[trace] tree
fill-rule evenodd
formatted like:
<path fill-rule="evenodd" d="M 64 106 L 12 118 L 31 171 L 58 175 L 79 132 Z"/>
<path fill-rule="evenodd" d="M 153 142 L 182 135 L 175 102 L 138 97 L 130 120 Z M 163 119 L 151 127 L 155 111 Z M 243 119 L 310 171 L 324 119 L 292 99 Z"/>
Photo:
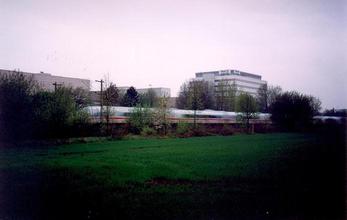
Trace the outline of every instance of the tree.
<path fill-rule="evenodd" d="M 154 115 L 154 125 L 159 132 L 161 129 L 166 136 L 167 132 L 167 131 L 170 124 L 169 122 L 169 118 L 170 112 L 168 106 L 168 98 L 166 97 L 160 97 L 158 101 L 158 106 L 155 110 Z"/>
<path fill-rule="evenodd" d="M 196 117 L 197 119 L 196 112 L 198 110 L 203 109 L 203 104 L 202 93 L 203 87 L 199 86 L 203 84 L 200 84 L 200 82 L 202 81 L 191 81 L 189 84 L 189 92 L 188 101 L 188 105 L 194 112 L 194 129 L 196 129 Z"/>
<path fill-rule="evenodd" d="M 249 131 L 250 125 L 249 121 L 256 116 L 257 106 L 255 98 L 251 95 L 247 93 L 242 93 L 238 96 L 237 109 L 240 113 L 241 111 L 241 117 L 243 121 L 245 121 L 247 129 L 248 133 Z"/>
<path fill-rule="evenodd" d="M 104 81 L 106 89 L 102 92 L 101 96 L 103 105 L 102 104 L 101 115 L 101 126 L 103 129 L 103 120 L 105 117 L 106 123 L 106 133 L 107 135 L 111 135 L 112 131 L 112 127 L 110 125 L 110 119 L 111 115 L 115 112 L 112 112 L 112 106 L 118 105 L 119 101 L 119 91 L 116 86 L 116 85 L 111 82 L 110 79 L 109 75 L 106 75 Z"/>
<path fill-rule="evenodd" d="M 208 109 L 213 109 L 214 107 L 214 90 L 212 85 L 206 81 L 194 80 L 193 81 L 185 82 L 181 87 L 178 98 L 177 103 L 178 108 L 189 109 L 194 110 L 194 128 L 196 128 L 196 112 L 197 110 Z"/>
<path fill-rule="evenodd" d="M 34 109 L 34 114 L 33 118 L 35 122 L 32 127 L 35 132 L 35 137 L 41 138 L 45 138 L 49 137 L 53 138 L 58 137 L 65 137 L 73 135 L 71 132 L 73 127 L 77 125 L 85 125 L 88 119 L 88 115 L 79 105 L 75 100 L 74 91 L 72 88 L 60 87 L 54 92 L 40 91 L 33 95 L 33 100 L 32 105 Z"/>
<path fill-rule="evenodd" d="M 153 124 L 153 112 L 147 107 L 142 107 L 138 105 L 132 111 L 127 121 L 130 126 L 130 129 L 132 133 L 138 134 L 142 131 L 144 127 L 147 127 Z"/>
<path fill-rule="evenodd" d="M 183 109 L 192 109 L 197 108 L 198 110 L 203 109 L 213 109 L 215 104 L 213 86 L 206 81 L 199 81 L 195 80 L 197 81 L 192 81 L 186 82 L 181 86 L 179 94 L 176 103 L 178 108 Z"/>
<path fill-rule="evenodd" d="M 234 82 L 230 85 L 228 85 L 227 97 L 228 103 L 227 101 L 226 111 L 236 111 L 237 95 L 237 90 L 236 83 Z"/>
<path fill-rule="evenodd" d="M 271 105 L 282 92 L 282 88 L 279 86 L 269 86 L 266 84 L 264 84 L 260 87 L 259 88 L 257 94 L 256 99 L 259 109 L 260 112 L 264 112 L 265 113 L 269 112 L 269 108 Z"/>
<path fill-rule="evenodd" d="M 281 127 L 286 130 L 299 130 L 306 127 L 311 124 L 313 115 L 317 109 L 317 106 L 315 106 L 318 102 L 316 97 L 314 102 L 312 97 L 301 94 L 295 91 L 286 92 L 278 96 L 275 101 L 270 107 L 271 117 L 272 121 Z"/>
<path fill-rule="evenodd" d="M 226 106 L 228 106 L 227 101 L 228 86 L 229 86 L 227 81 L 223 80 L 222 80 L 218 82 L 216 89 L 215 97 L 216 99 L 216 109 L 219 110 L 226 110 Z"/>
<path fill-rule="evenodd" d="M 136 106 L 139 102 L 139 97 L 138 93 L 134 87 L 130 87 L 126 92 L 123 97 L 121 104 L 123 106 L 132 107 Z"/>
<path fill-rule="evenodd" d="M 190 83 L 186 82 L 181 85 L 179 93 L 177 98 L 176 103 L 177 108 L 182 109 L 189 109 L 189 102 L 188 104 L 189 96 L 189 84 Z"/>
<path fill-rule="evenodd" d="M 140 96 L 140 102 L 142 106 L 145 106 L 154 107 L 158 105 L 158 98 L 154 90 L 154 89 L 151 88 L 147 90 L 148 91 L 141 95 Z"/>
<path fill-rule="evenodd" d="M 52 97 L 46 106 L 49 106 L 50 113 L 50 117 L 49 122 L 51 130 L 52 131 L 50 135 L 55 137 L 60 136 L 60 137 L 64 136 L 68 136 L 67 132 L 67 128 L 73 125 L 75 113 L 77 111 L 76 104 L 74 101 L 71 88 L 59 87 L 56 91 L 52 93 Z"/>
<path fill-rule="evenodd" d="M 264 113 L 268 112 L 268 91 L 267 84 L 262 84 L 259 88 L 257 92 L 256 100 L 258 105 L 259 111 Z"/>
<path fill-rule="evenodd" d="M 32 95 L 37 91 L 38 87 L 37 83 L 30 77 L 25 76 L 19 72 L 12 74 L 4 75 L 0 76 L 0 139 L 9 140 L 18 140 L 30 137 L 32 130 L 31 128 L 33 116 Z"/>
<path fill-rule="evenodd" d="M 311 105 L 313 109 L 313 114 L 316 115 L 318 115 L 320 113 L 321 107 L 321 101 L 317 98 L 313 96 L 309 96 L 310 103 L 310 107 Z"/>
<path fill-rule="evenodd" d="M 0 138 L 8 140 L 17 140 L 33 138 L 64 137 L 72 135 L 74 125 L 83 123 L 87 121 L 88 115 L 83 110 L 84 99 L 81 91 L 77 91 L 70 88 L 59 87 L 53 92 L 44 91 L 39 89 L 36 82 L 30 77 L 27 77 L 20 73 L 0 76 L 0 134 Z"/>
<path fill-rule="evenodd" d="M 72 92 L 73 98 L 78 108 L 82 109 L 90 104 L 90 98 L 87 90 L 84 89 L 80 87 L 77 88 L 72 90 Z"/>
<path fill-rule="evenodd" d="M 282 93 L 282 88 L 279 86 L 271 86 L 271 85 L 267 87 L 267 107 L 269 112 L 270 110 L 270 108 L 272 104 L 276 101 L 277 97 L 279 97 Z"/>
<path fill-rule="evenodd" d="M 235 111 L 236 109 L 236 105 L 237 89 L 236 84 L 234 81 L 231 85 L 228 81 L 223 80 L 219 82 L 217 86 L 217 91 L 215 92 L 216 100 L 216 108 L 217 110 L 230 111 Z"/>
<path fill-rule="evenodd" d="M 115 84 L 111 83 L 113 82 L 108 83 L 105 80 L 106 85 L 109 84 L 107 88 L 106 89 L 103 94 L 104 104 L 107 106 L 116 106 L 119 102 L 119 91 Z"/>

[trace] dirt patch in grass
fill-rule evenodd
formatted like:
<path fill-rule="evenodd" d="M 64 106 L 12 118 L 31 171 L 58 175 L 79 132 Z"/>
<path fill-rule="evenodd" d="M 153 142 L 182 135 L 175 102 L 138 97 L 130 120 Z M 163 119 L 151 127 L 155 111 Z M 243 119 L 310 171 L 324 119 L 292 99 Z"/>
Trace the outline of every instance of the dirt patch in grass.
<path fill-rule="evenodd" d="M 84 151 L 68 152 L 63 152 L 58 154 L 61 155 L 66 156 L 71 155 L 77 155 L 77 154 L 81 155 L 90 154 L 99 153 L 106 152 L 106 150 L 97 150 L 95 151 Z"/>
<path fill-rule="evenodd" d="M 130 148 L 130 150 L 135 150 L 150 149 L 160 148 L 163 147 L 159 145 L 156 145 L 152 146 L 146 146 L 140 147 Z"/>
<path fill-rule="evenodd" d="M 189 185 L 187 186 L 193 185 L 194 181 L 183 179 L 169 179 L 162 177 L 158 177 L 146 181 L 145 183 L 146 185 L 155 186 L 170 186 L 185 185 Z"/>

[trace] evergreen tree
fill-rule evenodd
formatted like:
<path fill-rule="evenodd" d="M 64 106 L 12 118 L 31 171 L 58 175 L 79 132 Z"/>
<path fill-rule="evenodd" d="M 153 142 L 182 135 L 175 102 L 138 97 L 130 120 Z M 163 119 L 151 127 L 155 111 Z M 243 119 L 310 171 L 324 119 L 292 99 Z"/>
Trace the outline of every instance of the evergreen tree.
<path fill-rule="evenodd" d="M 134 87 L 130 87 L 126 92 L 124 96 L 123 97 L 121 104 L 123 106 L 132 107 L 136 106 L 139 102 L 139 97 L 138 93 Z"/>

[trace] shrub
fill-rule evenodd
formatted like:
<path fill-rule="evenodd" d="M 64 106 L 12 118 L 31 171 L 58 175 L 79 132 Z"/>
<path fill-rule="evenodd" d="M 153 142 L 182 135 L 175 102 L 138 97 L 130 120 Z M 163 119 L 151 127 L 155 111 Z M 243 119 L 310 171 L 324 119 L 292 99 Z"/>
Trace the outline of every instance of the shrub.
<path fill-rule="evenodd" d="M 184 136 L 190 134 L 191 132 L 191 125 L 187 123 L 181 122 L 180 121 L 177 125 L 176 130 L 176 135 L 180 136 Z"/>
<path fill-rule="evenodd" d="M 299 130 L 303 128 L 308 127 L 312 123 L 312 119 L 315 112 L 317 108 L 315 103 L 318 103 L 318 101 L 311 101 L 314 99 L 310 96 L 306 96 L 297 92 L 286 92 L 277 97 L 274 103 L 270 106 L 271 116 L 272 121 L 278 125 L 283 129 L 288 130 Z"/>
<path fill-rule="evenodd" d="M 250 133 L 250 119 L 252 119 L 256 117 L 257 106 L 256 99 L 251 95 L 247 93 L 241 93 L 238 98 L 237 106 L 237 110 L 242 113 L 240 115 L 242 120 L 241 120 L 245 125 L 248 133 L 249 131 Z"/>
<path fill-rule="evenodd" d="M 224 136 L 233 135 L 233 133 L 234 133 L 232 128 L 231 127 L 227 125 L 223 125 L 222 129 L 220 130 L 220 134 Z"/>
<path fill-rule="evenodd" d="M 35 83 L 31 77 L 27 77 L 20 73 L 13 73 L 15 74 L 4 75 L 0 76 L 0 139 L 7 140 L 16 140 L 25 139 L 31 136 L 32 129 L 31 126 L 33 122 L 32 94 L 36 91 L 37 87 L 36 83 Z"/>
<path fill-rule="evenodd" d="M 210 133 L 209 133 L 204 125 L 198 125 L 193 131 L 194 136 L 208 136 L 212 134 Z"/>
<path fill-rule="evenodd" d="M 36 138 L 52 138 L 69 137 L 87 132 L 88 131 L 79 132 L 81 128 L 85 128 L 88 120 L 88 114 L 80 109 L 83 107 L 82 102 L 76 101 L 73 89 L 61 87 L 54 92 L 43 91 L 39 89 L 38 85 L 32 78 L 19 73 L 0 76 L 0 139 L 11 141 Z M 83 94 L 80 90 L 79 97 Z"/>
<path fill-rule="evenodd" d="M 156 134 L 156 131 L 154 129 L 147 126 L 143 128 L 141 132 L 141 135 L 144 136 L 151 136 Z"/>
<path fill-rule="evenodd" d="M 131 132 L 135 134 L 140 134 L 144 127 L 149 126 L 153 123 L 153 113 L 148 109 L 150 108 L 137 106 L 137 107 L 134 108 L 129 117 L 127 121 L 130 127 L 129 129 L 130 131 Z"/>

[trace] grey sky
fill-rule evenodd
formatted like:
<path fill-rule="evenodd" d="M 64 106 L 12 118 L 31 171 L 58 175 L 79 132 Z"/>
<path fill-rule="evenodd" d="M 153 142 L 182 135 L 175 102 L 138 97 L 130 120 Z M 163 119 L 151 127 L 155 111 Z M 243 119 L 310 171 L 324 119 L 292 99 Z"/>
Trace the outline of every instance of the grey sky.
<path fill-rule="evenodd" d="M 7 69 L 19 68 L 23 71 L 34 72 L 43 71 L 58 75 L 88 78 L 94 81 L 109 73 L 110 80 L 120 86 L 133 85 L 137 87 L 159 86 L 170 87 L 175 96 L 184 80 L 194 77 L 194 72 L 225 69 L 237 69 L 262 75 L 268 83 L 282 86 L 286 90 L 296 90 L 319 97 L 322 101 L 324 108 L 347 108 L 347 102 L 347 25 L 347 3 L 343 0 L 324 0 L 252 1 L 212 0 L 208 1 L 168 0 L 156 1 L 152 0 L 86 1 L 54 1 L 0 0 L 0 68 Z M 93 89 L 97 89 L 97 85 L 93 83 Z"/>

